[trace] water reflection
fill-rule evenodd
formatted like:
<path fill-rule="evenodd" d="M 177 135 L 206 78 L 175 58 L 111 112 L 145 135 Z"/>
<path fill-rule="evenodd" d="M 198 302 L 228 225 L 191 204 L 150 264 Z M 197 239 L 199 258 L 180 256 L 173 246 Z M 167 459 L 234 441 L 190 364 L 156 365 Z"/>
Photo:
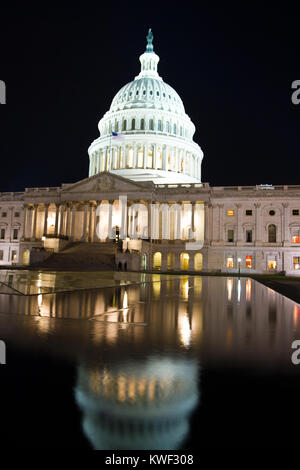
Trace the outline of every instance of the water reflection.
<path fill-rule="evenodd" d="M 157 357 L 153 356 L 144 361 L 123 361 L 109 366 L 89 367 L 81 364 L 78 369 L 78 378 L 75 392 L 76 400 L 83 413 L 83 430 L 95 449 L 136 449 L 178 449 L 188 434 L 189 426 L 189 416 L 196 405 L 198 400 L 197 381 L 197 364 L 195 360 L 174 359 L 170 357 Z"/>
<path fill-rule="evenodd" d="M 79 369 L 75 392 L 76 402 L 82 411 L 84 433 L 95 448 L 106 449 L 175 449 L 181 447 L 189 431 L 189 418 L 201 393 L 197 389 L 200 369 L 228 365 L 259 368 L 273 367 L 287 371 L 291 365 L 291 343 L 300 337 L 300 306 L 251 279 L 211 277 L 167 277 L 156 275 L 152 280 L 141 278 L 139 283 L 128 282 L 127 273 L 121 273 L 125 278 L 119 278 L 117 286 L 94 290 L 80 290 L 71 292 L 43 293 L 43 279 L 36 283 L 37 293 L 29 296 L 0 294 L 0 338 L 27 350 L 32 349 L 56 356 L 60 361 L 69 360 Z"/>

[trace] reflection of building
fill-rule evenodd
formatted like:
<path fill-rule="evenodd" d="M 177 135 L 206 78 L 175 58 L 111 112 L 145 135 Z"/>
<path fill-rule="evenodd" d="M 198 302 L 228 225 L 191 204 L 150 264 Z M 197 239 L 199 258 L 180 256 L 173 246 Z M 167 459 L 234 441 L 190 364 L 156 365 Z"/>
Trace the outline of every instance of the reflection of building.
<path fill-rule="evenodd" d="M 19 193 L 0 193 L 0 264 L 28 264 L 32 259 L 41 260 L 48 255 L 40 249 L 62 251 L 70 241 L 78 244 L 105 243 L 121 233 L 129 239 L 126 245 L 132 253 L 120 257 L 119 262 L 130 269 L 185 270 L 214 270 L 233 271 L 238 269 L 238 259 L 241 258 L 241 272 L 283 271 L 300 276 L 300 186 L 279 186 L 263 185 L 240 187 L 211 187 L 206 183 L 201 183 L 201 165 L 203 154 L 200 148 L 193 140 L 195 128 L 185 110 L 179 95 L 158 76 L 157 67 L 159 58 L 153 51 L 152 36 L 149 32 L 146 52 L 140 56 L 141 68 L 139 75 L 116 94 L 109 110 L 99 122 L 100 136 L 89 147 L 89 177 L 73 184 L 65 184 L 56 188 L 28 188 Z M 204 241 L 203 247 L 194 251 L 185 243 L 193 239 Z M 123 205 L 118 198 L 127 195 L 127 202 Z M 138 240 L 133 240 L 133 226 L 138 234 Z"/>
<path fill-rule="evenodd" d="M 188 418 L 198 401 L 197 382 L 198 369 L 195 360 L 174 359 L 166 357 L 150 357 L 145 361 L 129 361 L 108 367 L 90 368 L 80 365 L 78 372 L 78 381 L 75 391 L 76 399 L 83 412 L 83 429 L 94 448 L 107 450 L 112 449 L 178 449 L 187 436 L 189 427 Z"/>

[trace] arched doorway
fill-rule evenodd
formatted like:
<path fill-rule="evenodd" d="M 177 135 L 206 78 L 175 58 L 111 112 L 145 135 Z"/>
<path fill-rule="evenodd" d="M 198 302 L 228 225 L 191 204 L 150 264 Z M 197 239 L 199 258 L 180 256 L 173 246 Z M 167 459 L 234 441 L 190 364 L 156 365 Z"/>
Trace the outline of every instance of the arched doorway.
<path fill-rule="evenodd" d="M 189 267 L 189 257 L 188 253 L 181 253 L 180 258 L 180 262 L 181 270 L 183 271 L 187 271 Z"/>
<path fill-rule="evenodd" d="M 201 253 L 197 253 L 194 258 L 194 267 L 195 271 L 201 271 L 203 266 L 203 255 Z"/>
<path fill-rule="evenodd" d="M 160 252 L 156 252 L 153 257 L 153 269 L 156 270 L 160 270 L 161 268 L 161 264 L 162 256 Z"/>
<path fill-rule="evenodd" d="M 167 270 L 174 270 L 175 266 L 175 254 L 173 253 L 168 253 L 167 258 Z"/>
<path fill-rule="evenodd" d="M 30 259 L 30 251 L 31 250 L 28 249 L 24 250 L 22 260 L 23 265 L 29 265 Z"/>

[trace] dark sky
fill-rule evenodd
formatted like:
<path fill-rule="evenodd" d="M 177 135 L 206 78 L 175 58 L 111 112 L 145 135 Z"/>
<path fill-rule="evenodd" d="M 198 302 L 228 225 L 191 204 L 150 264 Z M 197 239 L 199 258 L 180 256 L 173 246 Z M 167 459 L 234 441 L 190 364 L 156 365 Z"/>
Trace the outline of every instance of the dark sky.
<path fill-rule="evenodd" d="M 145 51 L 147 29 L 151 27 L 154 34 L 154 50 L 160 56 L 159 73 L 181 96 L 187 112 L 196 126 L 195 140 L 203 149 L 202 181 L 215 185 L 280 184 L 300 184 L 300 107 L 291 103 L 291 83 L 300 78 L 300 11 L 286 2 L 284 7 L 255 7 L 251 1 L 248 7 L 216 7 L 189 2 L 185 6 L 164 2 L 113 2 L 99 3 L 99 7 L 84 6 L 68 8 L 45 7 L 43 1 L 41 9 L 1 7 L 1 28 L 0 79 L 7 83 L 7 105 L 0 107 L 0 148 L 1 164 L 0 191 L 21 191 L 27 186 L 54 186 L 83 179 L 88 175 L 88 146 L 99 135 L 97 127 L 98 121 L 108 109 L 114 96 L 123 85 L 133 80 L 140 70 L 139 55 Z"/>

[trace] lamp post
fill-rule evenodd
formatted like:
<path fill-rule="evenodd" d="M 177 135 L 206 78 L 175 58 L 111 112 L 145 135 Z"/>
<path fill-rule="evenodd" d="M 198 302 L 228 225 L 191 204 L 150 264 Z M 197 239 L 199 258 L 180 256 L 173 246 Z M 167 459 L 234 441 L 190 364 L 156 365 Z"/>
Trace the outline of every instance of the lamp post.
<path fill-rule="evenodd" d="M 240 277 L 240 272 L 241 258 L 238 258 L 238 277 Z"/>

